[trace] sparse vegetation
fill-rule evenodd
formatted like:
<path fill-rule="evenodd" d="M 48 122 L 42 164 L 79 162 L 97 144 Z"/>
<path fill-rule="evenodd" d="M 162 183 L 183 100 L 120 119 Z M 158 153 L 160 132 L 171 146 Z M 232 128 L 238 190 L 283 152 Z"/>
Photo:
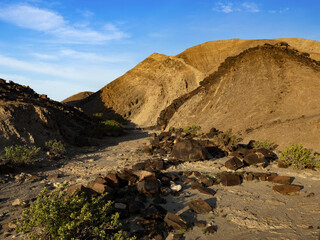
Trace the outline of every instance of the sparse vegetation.
<path fill-rule="evenodd" d="M 169 132 L 174 132 L 175 131 L 175 127 L 170 127 L 169 130 Z"/>
<path fill-rule="evenodd" d="M 212 140 L 215 144 L 223 150 L 228 151 L 228 152 L 233 150 L 238 145 L 241 140 L 241 138 L 236 135 L 233 134 L 231 129 L 230 129 L 225 132 L 222 132 L 214 136 Z"/>
<path fill-rule="evenodd" d="M 270 150 L 276 149 L 275 148 L 276 144 L 274 142 L 267 140 L 260 141 L 256 140 L 257 141 L 254 141 L 252 146 L 254 146 L 252 147 L 257 149 L 261 148 L 264 148 Z"/>
<path fill-rule="evenodd" d="M 114 120 L 104 120 L 106 121 L 102 121 L 101 123 L 103 127 L 104 131 L 108 132 L 113 131 L 123 131 L 123 125 L 118 122 Z"/>
<path fill-rule="evenodd" d="M 39 194 L 35 203 L 25 210 L 21 218 L 15 221 L 17 225 L 16 232 L 29 233 L 29 239 L 64 239 L 68 240 L 75 239 L 99 239 L 122 240 L 129 239 L 133 240 L 135 238 L 128 238 L 126 233 L 118 229 L 121 225 L 118 220 L 119 218 L 119 213 L 113 211 L 113 202 L 105 200 L 106 193 L 97 197 L 88 198 L 83 194 L 74 194 L 69 196 L 63 191 L 56 189 L 51 192 L 45 187 Z"/>
<path fill-rule="evenodd" d="M 312 149 L 304 148 L 303 145 L 299 144 L 292 144 L 280 153 L 279 158 L 279 162 L 281 162 L 284 166 L 288 167 L 290 166 L 295 169 L 303 169 L 307 167 L 320 167 L 320 155 L 315 153 L 313 153 Z"/>
<path fill-rule="evenodd" d="M 50 140 L 46 142 L 45 145 L 49 150 L 49 152 L 55 155 L 62 155 L 66 153 L 66 151 L 65 147 L 61 141 L 55 140 Z"/>
<path fill-rule="evenodd" d="M 30 163 L 32 159 L 33 158 L 37 155 L 40 150 L 40 147 L 24 145 L 13 145 L 15 146 L 5 147 L 5 153 L 4 158 L 8 160 L 12 161 L 12 163 L 19 165 L 26 164 Z"/>
<path fill-rule="evenodd" d="M 104 113 L 93 113 L 93 117 L 96 119 L 100 120 L 102 118 L 103 114 Z"/>
<path fill-rule="evenodd" d="M 190 125 L 192 126 L 187 126 L 187 127 L 183 129 L 183 132 L 192 134 L 196 135 L 200 130 L 201 132 L 201 126 L 197 125 Z"/>

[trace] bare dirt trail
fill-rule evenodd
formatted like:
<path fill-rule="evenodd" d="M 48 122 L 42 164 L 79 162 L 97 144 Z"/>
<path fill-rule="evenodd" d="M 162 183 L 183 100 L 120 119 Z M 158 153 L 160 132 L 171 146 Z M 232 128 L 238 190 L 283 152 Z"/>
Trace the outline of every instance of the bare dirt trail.
<path fill-rule="evenodd" d="M 182 216 L 190 223 L 199 220 L 204 220 L 207 225 L 214 225 L 217 229 L 217 233 L 207 235 L 203 233 L 203 228 L 197 227 L 191 228 L 184 233 L 184 239 L 188 240 L 231 239 L 313 239 L 318 240 L 320 236 L 320 170 L 298 170 L 277 168 L 276 164 L 271 164 L 265 168 L 255 167 L 246 167 L 235 172 L 275 172 L 282 176 L 289 176 L 294 177 L 293 184 L 302 185 L 304 189 L 293 195 L 283 195 L 272 190 L 274 183 L 263 181 L 244 181 L 241 185 L 228 187 L 220 185 L 209 187 L 218 192 L 212 197 L 190 188 L 190 184 L 177 181 L 183 187 L 179 195 L 175 196 L 170 194 L 165 197 L 167 204 L 160 204 L 167 210 Z M 38 180 L 26 173 L 17 175 L 16 178 L 0 184 L 0 223 L 2 227 L 0 239 L 24 239 L 24 236 L 9 230 L 12 226 L 9 221 L 21 215 L 21 207 L 12 207 L 12 203 L 16 198 L 26 202 L 36 197 L 39 191 L 45 186 L 56 187 L 67 181 L 71 184 L 85 184 L 100 175 L 104 175 L 113 170 L 117 171 L 126 167 L 130 167 L 136 163 L 152 158 L 141 150 L 150 140 L 149 133 L 132 130 L 130 134 L 117 138 L 112 138 L 103 140 L 104 145 L 89 153 L 78 152 L 72 159 L 61 160 L 58 167 L 49 169 L 44 168 L 36 174 L 43 177 L 59 174 L 59 178 L 45 178 Z M 188 162 L 170 167 L 164 171 L 171 173 L 176 173 L 188 171 L 195 171 L 211 176 L 219 172 L 227 171 L 224 165 L 227 158 L 196 162 Z M 202 198 L 213 207 L 213 211 L 205 214 L 196 214 L 188 209 L 188 204 L 191 200 Z M 169 234 L 167 240 L 173 239 L 173 235 Z M 30 173 L 35 175 L 35 171 Z"/>

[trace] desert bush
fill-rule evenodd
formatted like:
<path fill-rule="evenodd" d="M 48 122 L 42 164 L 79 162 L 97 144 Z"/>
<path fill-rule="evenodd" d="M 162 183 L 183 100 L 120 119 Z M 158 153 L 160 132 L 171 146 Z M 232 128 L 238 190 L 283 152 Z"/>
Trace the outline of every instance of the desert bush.
<path fill-rule="evenodd" d="M 50 152 L 51 153 L 57 155 L 62 155 L 66 153 L 66 150 L 64 145 L 61 141 L 55 140 L 50 140 L 46 142 L 45 145 L 48 149 Z"/>
<path fill-rule="evenodd" d="M 102 118 L 103 114 L 104 113 L 93 113 L 93 117 L 98 120 L 100 120 Z"/>
<path fill-rule="evenodd" d="M 13 145 L 15 146 L 5 147 L 5 153 L 4 158 L 11 161 L 15 164 L 27 164 L 31 162 L 32 158 L 33 158 L 37 155 L 40 150 L 41 149 L 35 146 L 21 145 Z"/>
<path fill-rule="evenodd" d="M 225 132 L 221 132 L 216 135 L 212 138 L 212 141 L 219 147 L 223 150 L 226 151 L 230 152 L 231 151 L 238 146 L 238 145 L 241 140 L 241 138 L 234 134 L 233 134 L 231 129 L 230 129 Z"/>
<path fill-rule="evenodd" d="M 61 239 L 65 240 L 78 239 L 104 239 L 117 240 L 134 239 L 127 237 L 127 234 L 119 229 L 121 225 L 118 220 L 119 218 L 119 213 L 113 211 L 113 202 L 105 200 L 106 193 L 97 197 L 87 198 L 84 194 L 79 194 L 67 195 L 66 192 L 56 189 L 50 192 L 46 187 L 39 194 L 35 203 L 23 212 L 22 217 L 16 220 L 17 227 L 15 231 L 19 232 L 28 233 L 29 239 Z"/>
<path fill-rule="evenodd" d="M 196 134 L 201 130 L 201 126 L 197 125 L 190 125 L 192 126 L 188 126 L 183 129 L 183 132 L 193 134 L 197 135 Z"/>
<path fill-rule="evenodd" d="M 264 148 L 269 150 L 273 150 L 275 147 L 276 146 L 274 142 L 267 140 L 260 141 L 256 140 L 257 141 L 254 141 L 252 146 L 254 146 L 252 147 L 257 149 L 261 148 Z"/>
<path fill-rule="evenodd" d="M 123 131 L 123 125 L 118 122 L 114 120 L 104 120 L 106 121 L 102 121 L 101 123 L 103 127 L 104 131 L 108 132 L 113 131 Z"/>
<path fill-rule="evenodd" d="M 292 144 L 280 153 L 279 158 L 279 162 L 280 162 L 285 166 L 290 166 L 295 169 L 303 169 L 309 166 L 314 167 L 320 167 L 320 161 L 319 159 L 320 155 L 315 153 L 313 153 L 312 149 L 304 148 L 303 145 L 299 144 Z"/>

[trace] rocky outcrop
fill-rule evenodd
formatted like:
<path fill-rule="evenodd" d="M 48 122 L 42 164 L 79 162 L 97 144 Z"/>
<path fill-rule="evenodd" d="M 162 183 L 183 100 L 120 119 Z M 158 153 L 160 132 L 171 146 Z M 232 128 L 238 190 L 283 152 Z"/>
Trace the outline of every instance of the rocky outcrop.
<path fill-rule="evenodd" d="M 76 109 L 54 101 L 50 99 L 45 95 L 40 95 L 33 91 L 30 87 L 17 84 L 11 81 L 9 83 L 0 78 L 0 146 L 6 146 L 16 144 L 34 144 L 43 146 L 46 141 L 54 139 L 61 140 L 71 144 L 86 143 L 85 129 L 90 127 L 93 123 L 90 118 L 80 111 Z"/>

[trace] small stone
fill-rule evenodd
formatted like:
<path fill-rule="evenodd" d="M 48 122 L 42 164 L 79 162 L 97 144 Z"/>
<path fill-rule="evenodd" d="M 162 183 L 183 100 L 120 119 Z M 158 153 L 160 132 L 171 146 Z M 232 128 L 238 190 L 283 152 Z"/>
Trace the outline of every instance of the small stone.
<path fill-rule="evenodd" d="M 116 173 L 109 173 L 105 178 L 107 182 L 107 185 L 113 188 L 118 188 L 120 184 L 119 181 L 119 180 Z"/>
<path fill-rule="evenodd" d="M 13 229 L 14 229 L 18 226 L 17 225 L 11 222 L 10 222 L 7 224 L 8 228 Z"/>
<path fill-rule="evenodd" d="M 20 199 L 16 199 L 12 202 L 12 206 L 20 206 L 22 203 Z"/>
<path fill-rule="evenodd" d="M 243 160 L 246 164 L 250 166 L 251 165 L 260 165 L 265 166 L 266 164 L 266 160 L 264 156 L 256 154 L 257 153 L 250 153 L 246 155 Z"/>
<path fill-rule="evenodd" d="M 181 191 L 182 187 L 181 185 L 173 184 L 172 183 L 170 187 L 172 191 L 177 191 L 177 192 Z"/>
<path fill-rule="evenodd" d="M 138 177 L 139 177 L 139 181 L 141 181 L 148 178 L 149 179 L 156 179 L 155 173 L 153 172 L 142 170 L 140 172 L 139 170 Z"/>
<path fill-rule="evenodd" d="M 199 181 L 205 185 L 205 186 L 210 187 L 208 186 L 213 186 L 214 182 L 210 177 L 203 175 L 202 174 L 199 178 Z"/>
<path fill-rule="evenodd" d="M 288 195 L 299 191 L 300 189 L 301 191 L 301 186 L 295 185 L 277 185 L 273 187 L 273 190 L 285 195 Z"/>
<path fill-rule="evenodd" d="M 156 179 L 146 179 L 142 181 L 137 183 L 137 190 L 141 193 L 148 195 L 153 195 L 159 192 L 159 189 L 160 185 L 158 180 Z"/>
<path fill-rule="evenodd" d="M 216 233 L 216 228 L 214 226 L 210 226 L 206 228 L 205 231 L 206 233 L 210 233 L 211 234 Z"/>
<path fill-rule="evenodd" d="M 167 225 L 172 227 L 173 229 L 178 230 L 183 229 L 187 230 L 188 226 L 187 227 L 187 223 L 184 219 L 177 215 L 171 212 L 168 212 L 165 217 L 164 220 L 167 224 Z"/>
<path fill-rule="evenodd" d="M 246 180 L 249 181 L 253 181 L 254 179 L 254 175 L 252 173 L 248 173 L 245 177 Z"/>
<path fill-rule="evenodd" d="M 113 192 L 114 190 L 108 186 L 98 182 L 90 182 L 87 187 L 90 188 L 96 192 L 100 194 L 102 194 L 106 192 Z"/>
<path fill-rule="evenodd" d="M 244 166 L 243 162 L 238 158 L 236 157 L 234 157 L 230 159 L 225 162 L 225 167 L 232 170 L 236 170 Z"/>
<path fill-rule="evenodd" d="M 185 183 L 195 182 L 195 180 L 191 178 L 187 177 L 182 177 L 181 180 Z"/>
<path fill-rule="evenodd" d="M 202 213 L 207 213 L 213 210 L 212 209 L 212 208 L 208 203 L 201 199 L 197 199 L 192 201 L 188 204 L 188 205 L 190 209 L 197 213 L 201 214 Z"/>
<path fill-rule="evenodd" d="M 308 194 L 308 195 L 306 196 L 310 198 L 315 196 L 316 195 L 312 192 Z"/>

